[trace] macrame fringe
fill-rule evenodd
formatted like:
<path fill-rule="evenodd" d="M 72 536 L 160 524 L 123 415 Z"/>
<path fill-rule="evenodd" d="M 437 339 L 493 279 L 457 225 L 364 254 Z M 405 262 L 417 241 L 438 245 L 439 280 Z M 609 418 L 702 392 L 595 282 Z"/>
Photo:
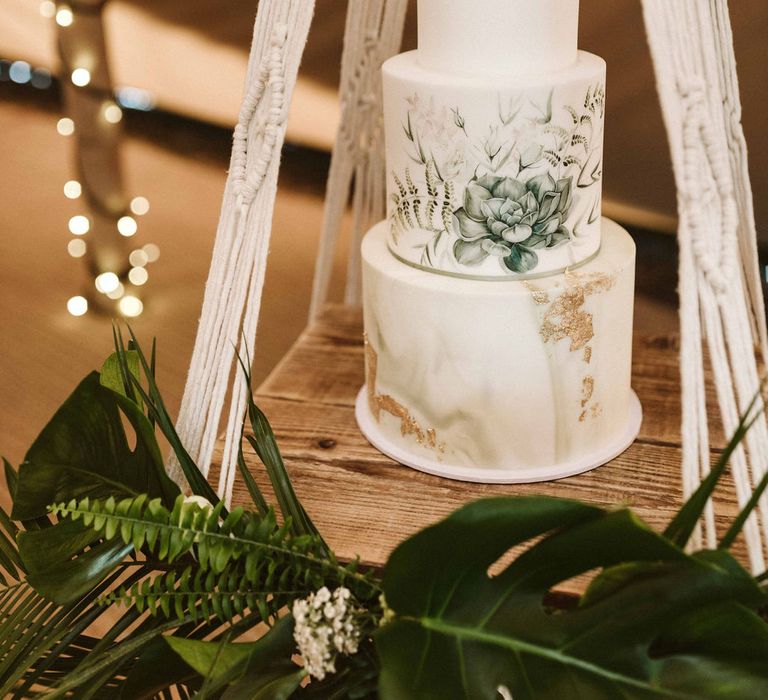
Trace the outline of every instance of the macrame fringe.
<path fill-rule="evenodd" d="M 236 471 L 236 460 L 245 408 L 245 381 L 238 368 L 233 376 L 235 350 L 241 358 L 253 357 L 261 298 L 265 275 L 281 150 L 284 141 L 287 114 L 314 9 L 314 0 L 260 0 L 247 73 L 245 95 L 234 134 L 232 155 L 199 326 L 177 426 L 182 443 L 206 475 L 211 462 L 225 400 L 232 378 L 232 388 L 218 493 L 229 504 Z M 168 466 L 169 474 L 180 483 L 183 479 L 178 463 L 173 459 Z"/>
<path fill-rule="evenodd" d="M 408 0 L 361 0 L 348 3 L 340 82 L 341 106 L 341 121 L 332 155 L 319 248 L 316 263 L 310 311 L 310 322 L 316 319 L 327 300 L 338 236 L 347 204 L 352 193 L 353 224 L 348 259 L 345 296 L 345 304 L 359 305 L 361 297 L 360 245 L 363 234 L 385 216 L 385 170 L 381 78 L 380 67 L 385 60 L 400 50 Z"/>
<path fill-rule="evenodd" d="M 709 471 L 709 451 L 704 368 L 706 346 L 724 431 L 730 436 L 760 385 L 755 349 L 758 345 L 764 359 L 768 356 L 765 315 L 757 252 L 757 242 L 732 38 L 727 0 L 643 0 L 645 23 L 655 67 L 657 84 L 670 144 L 678 192 L 679 226 L 679 284 L 681 335 L 680 366 L 682 384 L 683 488 L 687 498 Z M 743 507 L 768 466 L 768 424 L 762 415 L 732 458 L 731 471 L 739 504 Z M 763 573 L 768 541 L 768 498 L 764 497 L 744 529 L 752 571 Z M 717 536 L 714 507 L 711 501 L 692 546 L 716 546 Z"/>

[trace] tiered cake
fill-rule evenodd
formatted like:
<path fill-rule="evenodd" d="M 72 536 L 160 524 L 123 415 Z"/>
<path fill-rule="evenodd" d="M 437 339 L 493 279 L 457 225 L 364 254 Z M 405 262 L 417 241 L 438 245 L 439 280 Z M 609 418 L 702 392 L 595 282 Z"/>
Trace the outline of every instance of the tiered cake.
<path fill-rule="evenodd" d="M 393 57 L 383 65 L 384 117 L 388 179 L 388 218 L 368 232 L 363 243 L 364 307 L 366 338 L 366 384 L 358 400 L 357 415 L 362 431 L 376 447 L 404 464 L 449 477 L 477 481 L 515 482 L 559 478 L 598 466 L 625 449 L 639 430 L 640 406 L 630 387 L 635 245 L 619 225 L 601 218 L 602 141 L 605 99 L 605 62 L 577 49 L 579 0 L 419 0 L 419 49 Z"/>

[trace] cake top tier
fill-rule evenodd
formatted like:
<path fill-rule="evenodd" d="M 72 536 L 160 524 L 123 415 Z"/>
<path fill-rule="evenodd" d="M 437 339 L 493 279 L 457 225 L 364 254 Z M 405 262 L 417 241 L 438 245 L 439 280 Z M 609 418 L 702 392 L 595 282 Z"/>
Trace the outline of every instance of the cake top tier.
<path fill-rule="evenodd" d="M 428 69 L 456 74 L 512 76 L 547 73 L 563 69 L 574 63 L 577 58 L 578 20 L 579 0 L 418 0 L 418 59 L 420 64 Z"/>

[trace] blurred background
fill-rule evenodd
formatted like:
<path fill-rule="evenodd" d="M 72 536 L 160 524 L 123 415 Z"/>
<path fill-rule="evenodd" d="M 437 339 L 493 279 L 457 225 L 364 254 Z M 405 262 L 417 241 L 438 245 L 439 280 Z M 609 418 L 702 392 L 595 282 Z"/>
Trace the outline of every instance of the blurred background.
<path fill-rule="evenodd" d="M 141 339 L 158 335 L 160 385 L 174 414 L 180 400 L 199 314 L 228 163 L 231 137 L 240 102 L 257 0 L 126 0 L 62 2 L 31 0 L 0 0 L 0 362 L 0 453 L 17 463 L 50 414 L 84 374 L 97 367 L 112 347 L 110 321 L 115 312 L 129 317 Z M 581 47 L 604 57 L 609 63 L 604 213 L 629 226 L 639 247 L 636 332 L 667 333 L 676 331 L 675 190 L 638 0 L 582 0 Z M 343 0 L 319 0 L 291 111 L 275 216 L 272 246 L 254 373 L 258 382 L 281 357 L 305 326 L 329 155 L 338 122 L 337 86 L 346 4 Z M 768 139 L 764 138 L 768 18 L 766 0 L 733 0 L 732 14 L 759 231 L 768 223 L 768 201 L 759 195 L 768 187 Z M 100 270 L 88 245 L 101 240 L 100 255 L 124 261 L 125 284 L 96 276 Z M 90 107 L 107 131 L 96 129 L 77 152 L 71 131 L 87 123 Z M 78 64 L 82 46 L 107 59 L 112 77 Z M 73 93 L 73 84 L 91 85 L 100 100 L 96 108 Z M 102 202 L 84 237 L 83 199 Z M 99 230 L 99 216 L 110 217 L 116 212 L 125 214 L 109 237 Z M 415 12 L 410 8 L 404 48 L 415 46 Z M 338 253 L 335 295 L 340 296 L 344 258 Z M 83 167 L 90 173 L 88 182 L 80 182 Z"/>

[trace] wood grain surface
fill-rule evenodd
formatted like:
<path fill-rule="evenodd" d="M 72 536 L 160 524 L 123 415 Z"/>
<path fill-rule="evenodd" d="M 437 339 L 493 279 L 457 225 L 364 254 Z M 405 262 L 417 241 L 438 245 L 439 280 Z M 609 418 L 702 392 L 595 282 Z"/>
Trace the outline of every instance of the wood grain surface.
<path fill-rule="evenodd" d="M 295 487 L 306 508 L 337 554 L 345 559 L 359 555 L 364 563 L 380 567 L 397 544 L 417 530 L 438 520 L 465 503 L 482 497 L 516 494 L 536 494 L 573 498 L 608 507 L 629 506 L 655 527 L 661 528 L 669 521 L 683 500 L 680 473 L 680 401 L 677 342 L 674 337 L 637 337 L 634 348 L 633 385 L 644 407 L 644 419 L 638 439 L 625 453 L 603 467 L 582 475 L 552 482 L 517 485 L 472 484 L 435 477 L 404 467 L 378 452 L 361 434 L 354 419 L 354 399 L 363 381 L 362 321 L 360 311 L 330 305 L 319 322 L 307 330 L 257 391 L 257 402 L 270 420 Z M 716 498 L 720 527 L 737 513 L 732 484 L 724 483 Z M 258 458 L 246 448 L 246 462 L 260 484 L 266 488 L 266 478 Z M 725 443 L 721 428 L 712 422 L 713 459 Z M 236 482 L 233 502 L 246 504 L 249 498 L 241 481 Z M 565 585 L 565 591 L 582 589 L 583 579 Z M 740 542 L 735 550 L 742 559 L 744 547 Z"/>

